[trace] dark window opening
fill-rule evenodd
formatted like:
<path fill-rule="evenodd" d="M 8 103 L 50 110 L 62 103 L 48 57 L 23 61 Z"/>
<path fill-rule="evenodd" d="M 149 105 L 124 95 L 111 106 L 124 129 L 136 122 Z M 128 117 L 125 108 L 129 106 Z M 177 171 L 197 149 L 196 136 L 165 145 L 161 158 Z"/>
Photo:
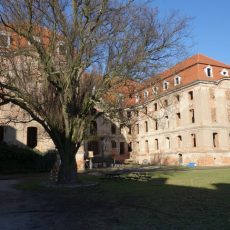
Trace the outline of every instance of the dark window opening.
<path fill-rule="evenodd" d="M 111 132 L 112 134 L 116 134 L 116 126 L 117 125 L 113 124 L 111 126 Z"/>
<path fill-rule="evenodd" d="M 155 130 L 158 130 L 158 122 L 159 121 L 155 120 Z"/>
<path fill-rule="evenodd" d="M 158 150 L 159 148 L 159 144 L 158 139 L 155 139 L 155 149 Z"/>
<path fill-rule="evenodd" d="M 212 73 L 211 68 L 207 68 L 207 76 L 210 77 L 212 76 Z"/>
<path fill-rule="evenodd" d="M 139 133 L 139 124 L 136 124 L 136 131 L 138 135 Z"/>
<path fill-rule="evenodd" d="M 128 145 L 128 152 L 132 152 L 132 143 L 131 141 Z"/>
<path fill-rule="evenodd" d="M 126 154 L 125 153 L 125 143 L 124 142 L 120 142 L 120 155 Z"/>
<path fill-rule="evenodd" d="M 4 141 L 4 127 L 2 126 L 0 126 L 0 142 L 3 141 Z"/>
<path fill-rule="evenodd" d="M 157 103 L 154 103 L 154 111 L 157 111 L 158 109 Z"/>
<path fill-rule="evenodd" d="M 127 118 L 131 118 L 131 111 L 127 111 Z"/>
<path fill-rule="evenodd" d="M 218 133 L 213 133 L 213 146 L 214 148 L 218 147 L 218 143 L 219 145 L 218 140 Z"/>
<path fill-rule="evenodd" d="M 92 135 L 96 135 L 97 133 L 97 125 L 96 121 L 91 121 L 90 126 L 90 134 Z"/>
<path fill-rule="evenodd" d="M 112 148 L 116 148 L 117 147 L 116 142 L 112 140 L 111 143 Z"/>
<path fill-rule="evenodd" d="M 99 153 L 99 142 L 97 141 L 92 141 L 88 142 L 88 151 L 93 151 L 94 156 L 95 155 L 98 155 Z"/>
<path fill-rule="evenodd" d="M 189 95 L 189 99 L 192 100 L 193 100 L 193 91 L 189 91 L 188 93 Z"/>
<path fill-rule="evenodd" d="M 180 100 L 180 96 L 178 95 L 176 95 L 176 101 L 179 102 Z"/>
<path fill-rule="evenodd" d="M 148 123 L 149 122 L 145 121 L 145 131 L 148 132 Z"/>
<path fill-rule="evenodd" d="M 194 109 L 190 109 L 190 117 L 191 123 L 195 123 Z"/>
<path fill-rule="evenodd" d="M 27 146 L 31 148 L 35 148 L 37 145 L 37 128 L 35 127 L 28 127 L 27 130 Z"/>
<path fill-rule="evenodd" d="M 192 146 L 195 147 L 196 147 L 196 135 L 195 134 L 191 134 L 192 140 Z"/>

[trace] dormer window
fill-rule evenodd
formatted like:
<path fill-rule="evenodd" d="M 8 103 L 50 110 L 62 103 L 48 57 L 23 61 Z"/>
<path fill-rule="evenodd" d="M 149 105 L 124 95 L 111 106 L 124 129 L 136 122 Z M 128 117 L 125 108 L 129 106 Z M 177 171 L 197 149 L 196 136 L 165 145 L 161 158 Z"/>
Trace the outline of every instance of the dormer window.
<path fill-rule="evenodd" d="M 144 92 L 144 98 L 147 99 L 148 95 L 148 91 L 146 89 Z"/>
<path fill-rule="evenodd" d="M 228 77 L 229 75 L 229 74 L 228 70 L 224 69 L 220 72 L 222 76 L 224 76 Z"/>
<path fill-rule="evenodd" d="M 211 65 L 207 66 L 204 70 L 206 74 L 207 77 L 212 78 L 213 76 L 213 70 L 211 66 L 209 66 Z"/>
<path fill-rule="evenodd" d="M 137 104 L 140 100 L 140 96 L 139 95 L 135 95 L 135 98 L 137 100 L 135 100 Z"/>
<path fill-rule="evenodd" d="M 153 95 L 157 95 L 158 93 L 158 87 L 154 86 L 152 89 Z"/>
<path fill-rule="evenodd" d="M 33 36 L 33 40 L 39 43 L 41 43 L 41 41 L 40 37 L 36 36 Z M 31 43 L 32 42 L 28 41 L 28 45 L 31 45 Z"/>
<path fill-rule="evenodd" d="M 169 87 L 169 82 L 165 81 L 163 81 L 163 90 L 167 90 Z"/>
<path fill-rule="evenodd" d="M 61 55 L 65 55 L 67 51 L 66 48 L 65 44 L 63 44 L 65 43 L 61 41 L 58 43 L 57 50 L 58 54 Z"/>
<path fill-rule="evenodd" d="M 174 83 L 175 87 L 176 85 L 180 85 L 181 83 L 181 77 L 179 76 L 175 76 L 174 79 Z"/>
<path fill-rule="evenodd" d="M 10 46 L 11 44 L 11 37 L 8 33 L 4 32 L 0 32 L 0 47 L 2 47 L 6 48 Z"/>

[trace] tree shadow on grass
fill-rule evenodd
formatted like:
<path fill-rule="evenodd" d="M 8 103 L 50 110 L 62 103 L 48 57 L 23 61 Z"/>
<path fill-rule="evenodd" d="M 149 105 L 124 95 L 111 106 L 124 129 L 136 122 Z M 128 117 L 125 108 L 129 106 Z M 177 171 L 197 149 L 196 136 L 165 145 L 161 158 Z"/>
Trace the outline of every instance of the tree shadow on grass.
<path fill-rule="evenodd" d="M 168 184 L 168 178 L 162 177 L 160 178 L 153 178 L 146 182 L 118 180 L 114 181 L 103 181 L 98 187 L 61 190 L 50 189 L 36 190 L 36 189 L 24 191 L 20 200 L 26 200 L 28 205 L 27 211 L 34 214 L 30 216 L 30 222 L 39 229 L 50 229 L 46 226 L 52 226 L 52 229 L 63 229 L 67 228 L 68 230 L 77 229 L 111 229 L 117 230 L 130 229 L 134 230 L 151 229 L 230 229 L 230 184 L 224 183 L 215 183 L 213 189 L 201 188 Z M 21 213 L 24 210 L 20 209 Z"/>

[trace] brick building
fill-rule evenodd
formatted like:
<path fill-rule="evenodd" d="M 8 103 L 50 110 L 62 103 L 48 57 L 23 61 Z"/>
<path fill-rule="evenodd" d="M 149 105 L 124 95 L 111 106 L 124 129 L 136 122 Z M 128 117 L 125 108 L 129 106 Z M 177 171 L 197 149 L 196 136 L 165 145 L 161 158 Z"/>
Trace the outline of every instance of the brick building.
<path fill-rule="evenodd" d="M 134 162 L 142 164 L 150 163 L 155 164 L 185 165 L 190 162 L 194 162 L 198 165 L 203 165 L 207 166 L 216 165 L 230 165 L 230 66 L 207 57 L 201 54 L 197 54 L 189 58 L 166 71 L 139 84 L 135 84 L 135 93 L 124 93 L 125 110 L 128 120 L 125 127 L 118 123 L 101 117 L 92 122 L 92 127 L 89 131 L 91 138 L 84 142 L 79 152 L 86 152 L 92 150 L 95 155 L 102 156 L 115 155 L 122 158 L 130 157 Z M 0 126 L 0 141 L 4 141 L 12 144 L 25 145 L 43 151 L 55 148 L 52 142 L 43 129 L 39 124 L 33 121 L 26 123 L 14 121 Z M 14 113 L 19 121 L 28 118 L 28 115 L 16 106 L 8 104 L 0 107 L 0 117 L 1 121 L 7 120 L 8 115 Z"/>

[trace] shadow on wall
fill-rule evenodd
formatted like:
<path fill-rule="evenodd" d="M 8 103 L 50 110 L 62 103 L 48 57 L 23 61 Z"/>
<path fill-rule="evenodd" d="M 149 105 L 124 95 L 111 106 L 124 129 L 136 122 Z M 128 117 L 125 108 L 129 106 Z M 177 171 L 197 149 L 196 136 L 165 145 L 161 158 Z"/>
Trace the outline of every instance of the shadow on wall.
<path fill-rule="evenodd" d="M 0 128 L 0 142 L 4 142 L 10 145 L 16 145 L 20 147 L 26 146 L 32 148 L 32 149 L 36 147 L 37 146 L 38 138 L 38 132 L 37 127 L 27 127 L 27 131 L 26 136 L 27 134 L 26 143 L 23 143 L 17 139 L 17 129 L 14 128 L 14 127 L 7 125 L 1 125 Z"/>
<path fill-rule="evenodd" d="M 111 157 L 117 160 L 122 161 L 129 158 L 130 157 L 130 153 L 132 150 L 132 143 L 127 143 L 126 139 L 122 133 L 125 128 L 126 127 L 119 127 L 108 119 L 104 117 L 100 117 L 99 119 L 91 121 L 88 133 L 89 133 L 89 137 L 87 141 L 85 141 L 84 146 L 84 152 L 88 153 L 89 151 L 93 151 L 94 155 L 94 157 Z"/>

